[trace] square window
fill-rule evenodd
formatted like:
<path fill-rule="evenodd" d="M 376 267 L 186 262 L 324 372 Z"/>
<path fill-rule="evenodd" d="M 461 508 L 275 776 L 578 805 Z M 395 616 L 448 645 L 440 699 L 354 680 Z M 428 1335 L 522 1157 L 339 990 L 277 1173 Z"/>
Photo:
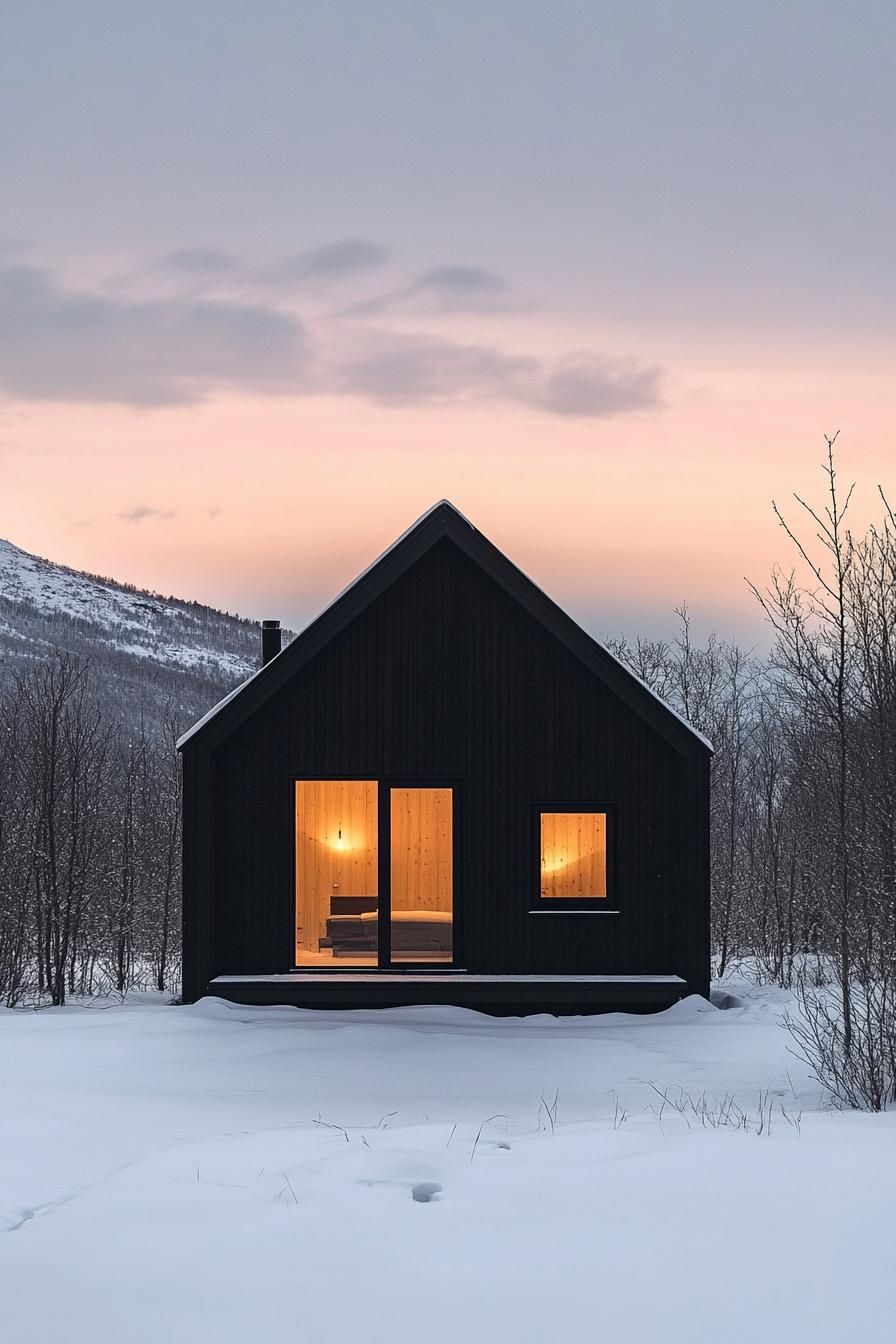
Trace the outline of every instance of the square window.
<path fill-rule="evenodd" d="M 603 900 L 607 899 L 607 811 L 560 811 L 542 810 L 539 818 L 540 868 L 540 898 L 545 901 L 562 900 L 566 901 Z"/>

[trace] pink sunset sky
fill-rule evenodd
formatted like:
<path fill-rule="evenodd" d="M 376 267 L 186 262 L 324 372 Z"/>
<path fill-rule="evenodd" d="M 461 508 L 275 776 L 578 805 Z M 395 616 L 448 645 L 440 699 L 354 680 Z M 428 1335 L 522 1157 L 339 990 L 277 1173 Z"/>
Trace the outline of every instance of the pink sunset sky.
<path fill-rule="evenodd" d="M 774 560 L 791 560 L 770 501 L 819 491 L 823 433 L 841 429 L 840 470 L 857 484 L 856 521 L 873 509 L 877 482 L 895 493 L 893 104 L 888 54 L 896 37 L 896 12 L 885 4 L 609 5 L 528 0 L 451 4 L 154 3 L 120 7 L 88 0 L 79 6 L 13 4 L 4 11 L 0 82 L 4 195 L 0 242 L 0 537 L 63 563 L 251 615 L 301 625 L 431 503 L 446 496 L 596 635 L 671 633 L 674 607 L 686 599 L 699 626 L 754 642 L 766 638 L 743 576 L 763 582 Z"/>

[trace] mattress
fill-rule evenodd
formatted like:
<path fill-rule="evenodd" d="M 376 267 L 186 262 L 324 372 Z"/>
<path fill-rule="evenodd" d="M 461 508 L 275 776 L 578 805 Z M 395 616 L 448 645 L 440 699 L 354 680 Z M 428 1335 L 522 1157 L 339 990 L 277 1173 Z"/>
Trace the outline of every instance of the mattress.
<path fill-rule="evenodd" d="M 451 922 L 452 916 L 450 912 L 422 910 L 418 911 L 410 910 L 392 911 L 391 916 L 392 922 L 429 922 L 445 924 Z M 378 911 L 363 912 L 357 917 L 363 922 L 378 920 Z"/>

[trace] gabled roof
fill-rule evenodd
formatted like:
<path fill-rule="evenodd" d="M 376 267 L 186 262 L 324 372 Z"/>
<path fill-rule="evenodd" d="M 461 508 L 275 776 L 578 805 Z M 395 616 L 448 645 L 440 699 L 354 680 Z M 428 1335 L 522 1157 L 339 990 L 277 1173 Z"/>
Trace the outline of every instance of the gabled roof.
<path fill-rule="evenodd" d="M 666 703 L 601 643 L 589 635 L 459 512 L 448 500 L 441 500 L 430 508 L 293 639 L 276 657 L 228 694 L 177 741 L 179 751 L 203 737 L 213 746 L 280 689 L 333 638 L 441 539 L 449 538 L 585 664 L 605 685 L 679 750 L 696 746 L 712 753 L 712 743 Z"/>

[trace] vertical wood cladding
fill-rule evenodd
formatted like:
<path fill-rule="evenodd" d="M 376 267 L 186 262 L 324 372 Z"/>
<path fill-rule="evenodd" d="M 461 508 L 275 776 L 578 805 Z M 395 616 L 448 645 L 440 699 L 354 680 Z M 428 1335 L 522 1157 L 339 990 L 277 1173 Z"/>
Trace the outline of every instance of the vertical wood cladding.
<path fill-rule="evenodd" d="M 396 911 L 418 910 L 450 914 L 452 907 L 453 879 L 452 791 L 447 788 L 399 788 L 391 789 L 390 813 L 391 833 L 390 855 L 391 887 L 391 910 Z"/>
<path fill-rule="evenodd" d="M 452 540 L 441 538 L 313 656 L 284 686 L 209 750 L 210 867 L 197 879 L 198 842 L 185 840 L 185 883 L 206 884 L 211 908 L 209 974 L 281 973 L 293 965 L 295 779 L 318 778 L 456 782 L 460 791 L 458 901 L 462 939 L 457 964 L 477 973 L 680 974 L 702 992 L 708 975 L 706 821 L 708 760 L 701 749 L 679 752 Z M 533 861 L 533 804 L 581 802 L 613 805 L 612 888 L 620 914 L 531 913 L 540 887 Z M 206 970 L 192 931 L 186 948 L 196 987 Z M 190 783 L 185 821 L 192 826 L 202 790 Z M 196 900 L 186 890 L 187 922 Z M 206 748 L 188 747 L 188 758 Z"/>
<path fill-rule="evenodd" d="M 299 780 L 296 785 L 295 877 L 296 885 L 296 946 L 304 952 L 318 951 L 320 938 L 326 934 L 326 921 L 333 896 L 371 899 L 374 907 L 378 895 L 377 816 L 378 784 L 374 781 Z"/>

